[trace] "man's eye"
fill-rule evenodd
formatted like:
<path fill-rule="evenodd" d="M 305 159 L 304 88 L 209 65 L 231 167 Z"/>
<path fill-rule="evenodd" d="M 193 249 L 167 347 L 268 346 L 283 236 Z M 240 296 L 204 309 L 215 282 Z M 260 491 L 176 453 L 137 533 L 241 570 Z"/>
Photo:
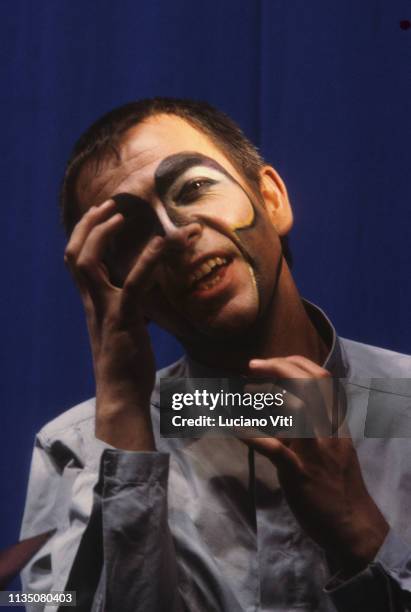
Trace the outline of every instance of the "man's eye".
<path fill-rule="evenodd" d="M 207 178 L 199 178 L 188 181 L 182 188 L 179 192 L 176 198 L 176 201 L 181 204 L 188 204 L 194 202 L 197 198 L 201 196 L 203 192 L 208 187 L 216 183 L 214 180 Z"/>

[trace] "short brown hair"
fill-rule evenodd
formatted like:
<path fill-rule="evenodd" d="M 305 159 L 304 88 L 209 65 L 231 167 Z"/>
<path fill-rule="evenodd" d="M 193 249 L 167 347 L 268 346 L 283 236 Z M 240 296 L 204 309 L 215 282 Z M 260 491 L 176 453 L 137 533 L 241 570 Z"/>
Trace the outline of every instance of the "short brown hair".
<path fill-rule="evenodd" d="M 60 201 L 62 213 L 62 220 L 66 231 L 69 236 L 80 217 L 80 211 L 76 191 L 76 182 L 81 170 L 87 162 L 95 161 L 97 169 L 100 162 L 110 157 L 119 157 L 118 146 L 120 140 L 126 131 L 152 116 L 160 114 L 169 114 L 178 116 L 206 135 L 222 150 L 248 183 L 254 193 L 259 193 L 260 181 L 259 171 L 265 162 L 256 148 L 232 119 L 206 102 L 166 97 L 155 97 L 140 100 L 121 106 L 107 113 L 90 126 L 79 139 L 75 145 L 67 165 L 62 185 Z M 289 262 L 290 256 L 286 237 L 283 241 L 283 250 Z"/>

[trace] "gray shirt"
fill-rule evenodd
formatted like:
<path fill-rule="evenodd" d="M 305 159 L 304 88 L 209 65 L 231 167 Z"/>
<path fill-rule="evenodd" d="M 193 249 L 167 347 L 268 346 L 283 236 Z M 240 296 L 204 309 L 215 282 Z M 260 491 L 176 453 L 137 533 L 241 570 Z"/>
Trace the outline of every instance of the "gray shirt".
<path fill-rule="evenodd" d="M 322 311 L 311 309 L 312 320 L 329 335 L 330 353 L 324 365 L 336 376 L 347 378 L 348 422 L 368 490 L 392 528 L 376 558 L 364 571 L 345 582 L 331 572 L 322 551 L 302 530 L 287 505 L 273 465 L 258 453 L 254 456 L 242 442 L 234 438 L 169 439 L 159 437 L 159 380 L 152 395 L 152 415 L 158 452 L 128 452 L 111 448 L 94 437 L 95 404 L 93 398 L 62 414 L 39 432 L 36 439 L 21 537 L 28 537 L 56 528 L 55 534 L 30 562 L 23 573 L 23 587 L 40 591 L 76 589 L 80 610 L 116 612 L 183 612 L 249 612 L 253 611 L 384 612 L 411 609 L 411 439 L 392 436 L 410 435 L 411 414 L 407 378 L 411 378 L 411 357 L 338 338 Z M 184 358 L 158 374 L 171 377 L 199 376 L 199 366 Z M 366 437 L 370 398 L 377 402 L 382 421 L 367 428 L 374 437 Z M 389 379 L 403 379 L 403 384 L 385 385 Z M 50 605 L 43 609 L 50 611 L 57 609 Z M 396 428 L 389 429 L 394 417 Z"/>

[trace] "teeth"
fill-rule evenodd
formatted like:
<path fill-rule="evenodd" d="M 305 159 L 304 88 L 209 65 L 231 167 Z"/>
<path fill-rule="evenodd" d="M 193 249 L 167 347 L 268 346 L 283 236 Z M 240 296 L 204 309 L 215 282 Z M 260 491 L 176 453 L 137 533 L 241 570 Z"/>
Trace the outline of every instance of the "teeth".
<path fill-rule="evenodd" d="M 227 260 L 224 258 L 218 257 L 209 259 L 200 266 L 194 272 L 190 274 L 189 279 L 191 285 L 205 276 L 211 272 L 214 267 L 226 264 Z M 215 282 L 210 281 L 207 285 L 213 286 Z"/>
<path fill-rule="evenodd" d="M 216 277 L 211 280 L 210 281 L 201 283 L 201 287 L 207 289 L 209 289 L 213 287 L 221 280 L 221 276 L 219 275 L 216 276 Z"/>
<path fill-rule="evenodd" d="M 213 268 L 215 266 L 211 266 L 206 263 L 201 266 L 200 271 L 202 275 L 203 276 L 204 276 L 210 272 Z"/>

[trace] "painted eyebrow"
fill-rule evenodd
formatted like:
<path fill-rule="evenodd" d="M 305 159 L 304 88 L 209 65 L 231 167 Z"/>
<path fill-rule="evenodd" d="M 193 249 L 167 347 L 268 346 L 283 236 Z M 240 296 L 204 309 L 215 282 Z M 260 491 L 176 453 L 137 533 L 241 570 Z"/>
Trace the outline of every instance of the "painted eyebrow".
<path fill-rule="evenodd" d="M 169 189 L 178 178 L 191 167 L 202 165 L 215 169 L 224 174 L 228 179 L 237 184 L 239 183 L 216 161 L 200 153 L 194 152 L 184 152 L 171 155 L 162 160 L 155 171 L 155 186 L 157 194 L 162 201 L 165 197 Z"/>

